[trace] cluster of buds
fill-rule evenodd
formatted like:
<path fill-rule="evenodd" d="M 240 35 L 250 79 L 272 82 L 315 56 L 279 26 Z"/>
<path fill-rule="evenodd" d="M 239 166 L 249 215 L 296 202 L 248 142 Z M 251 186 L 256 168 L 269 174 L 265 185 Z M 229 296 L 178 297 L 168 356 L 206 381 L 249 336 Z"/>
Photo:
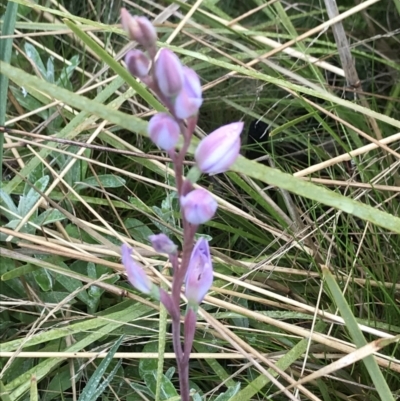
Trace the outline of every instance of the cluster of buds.
<path fill-rule="evenodd" d="M 236 122 L 220 127 L 200 141 L 194 155 L 196 164 L 184 178 L 183 162 L 190 144 L 197 122 L 199 110 L 203 102 L 200 78 L 194 70 L 182 65 L 177 55 L 167 48 L 157 49 L 157 33 L 148 18 L 131 16 L 126 9 L 121 9 L 122 25 L 130 40 L 134 41 L 143 48 L 128 51 L 125 58 L 126 67 L 132 75 L 141 80 L 160 100 L 169 112 L 155 114 L 150 120 L 147 129 L 149 137 L 158 147 L 167 152 L 173 163 L 176 177 L 176 187 L 180 203 L 184 233 L 183 251 L 179 259 L 177 246 L 164 234 L 151 235 L 149 239 L 156 252 L 167 254 L 173 269 L 172 290 L 168 293 L 154 284 L 146 274 L 144 270 L 132 257 L 132 250 L 127 244 L 122 245 L 122 262 L 125 267 L 130 283 L 138 290 L 160 301 L 171 315 L 172 321 L 174 348 L 177 359 L 182 401 L 189 400 L 188 376 L 183 373 L 188 371 L 189 356 L 194 339 L 197 309 L 211 287 L 213 279 L 213 268 L 208 242 L 202 237 L 194 244 L 195 234 L 199 225 L 207 222 L 213 218 L 217 209 L 217 203 L 211 193 L 201 188 L 195 189 L 194 184 L 198 176 L 202 173 L 213 175 L 225 172 L 232 166 L 239 154 L 240 148 L 240 135 L 243 129 L 243 122 Z M 184 345 L 180 341 L 180 299 L 183 285 L 188 303 L 185 318 Z"/>

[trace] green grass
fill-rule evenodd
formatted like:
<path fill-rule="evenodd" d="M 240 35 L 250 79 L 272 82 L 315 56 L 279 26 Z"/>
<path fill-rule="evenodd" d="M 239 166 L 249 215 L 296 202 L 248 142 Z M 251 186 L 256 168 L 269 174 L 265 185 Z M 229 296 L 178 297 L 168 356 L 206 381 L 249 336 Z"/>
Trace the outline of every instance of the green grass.
<path fill-rule="evenodd" d="M 159 46 L 169 47 L 200 75 L 205 92 L 195 139 L 189 151 L 189 163 L 198 139 L 223 124 L 239 120 L 249 123 L 260 118 L 271 126 L 271 139 L 253 150 L 270 149 L 270 165 L 239 158 L 228 174 L 202 178 L 198 183 L 219 197 L 218 215 L 200 230 L 210 237 L 215 271 L 214 287 L 202 305 L 190 365 L 191 387 L 197 391 L 194 400 L 348 400 L 386 401 L 399 399 L 400 373 L 398 338 L 400 331 L 400 244 L 398 139 L 355 156 L 357 177 L 342 160 L 334 163 L 334 157 L 354 151 L 381 138 L 390 138 L 400 131 L 399 82 L 399 1 L 373 3 L 342 20 L 362 87 L 357 95 L 346 83 L 332 28 L 307 34 L 312 29 L 329 20 L 324 3 L 217 0 L 200 2 L 191 18 L 170 44 L 168 38 L 196 1 L 186 1 L 175 15 L 161 13 L 173 2 L 119 2 L 79 1 L 30 2 L 19 0 L 6 6 L 17 5 L 15 32 L 2 2 L 1 74 L 0 123 L 5 125 L 0 198 L 0 306 L 0 400 L 35 400 L 121 399 L 127 401 L 177 399 L 178 380 L 173 355 L 170 323 L 156 303 L 129 287 L 119 259 L 120 243 L 132 243 L 150 275 L 167 287 L 166 260 L 151 250 L 147 235 L 163 231 L 181 245 L 182 233 L 170 162 L 145 137 L 148 118 L 163 107 L 151 92 L 127 74 L 119 60 L 130 42 L 118 24 L 120 6 L 140 16 L 146 9 L 150 19 L 165 14 L 169 18 L 158 20 Z M 303 151 L 314 171 L 302 174 L 305 165 L 283 149 L 288 146 Z M 259 57 L 273 50 L 271 41 L 283 44 L 303 34 L 305 38 L 261 61 Z M 339 13 L 351 11 L 359 2 L 341 2 Z M 93 354 L 109 351 L 107 359 L 93 358 Z M 249 147 L 243 134 L 243 156 Z M 331 140 L 329 151 L 319 145 Z M 245 14 L 264 4 L 257 12 Z"/>

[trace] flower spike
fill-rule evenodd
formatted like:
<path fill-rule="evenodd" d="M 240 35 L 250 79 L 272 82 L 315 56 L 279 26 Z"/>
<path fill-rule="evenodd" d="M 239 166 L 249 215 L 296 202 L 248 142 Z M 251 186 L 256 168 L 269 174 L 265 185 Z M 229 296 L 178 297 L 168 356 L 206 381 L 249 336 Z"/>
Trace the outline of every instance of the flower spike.
<path fill-rule="evenodd" d="M 169 262 L 166 266 L 172 274 L 172 284 L 170 289 L 156 287 L 146 274 L 144 270 L 132 257 L 132 249 L 124 243 L 121 248 L 122 258 L 130 283 L 138 290 L 154 298 L 164 305 L 171 317 L 174 350 L 178 367 L 181 401 L 190 401 L 189 360 L 196 331 L 197 311 L 213 282 L 213 266 L 208 242 L 204 237 L 200 238 L 192 248 L 198 226 L 211 220 L 217 211 L 218 204 L 211 193 L 201 188 L 195 189 L 195 184 L 202 174 L 216 174 L 225 172 L 232 166 L 239 154 L 241 145 L 240 136 L 243 129 L 243 122 L 237 122 L 220 127 L 201 141 L 195 151 L 195 164 L 188 173 L 184 162 L 198 121 L 198 114 L 203 102 L 203 97 L 200 77 L 193 69 L 183 66 L 177 54 L 166 48 L 157 49 L 157 33 L 151 22 L 145 17 L 131 16 L 127 10 L 121 8 L 121 22 L 130 39 L 136 41 L 142 48 L 127 51 L 125 61 L 130 74 L 140 79 L 145 86 L 156 95 L 165 108 L 165 112 L 158 112 L 150 120 L 146 129 L 149 137 L 155 145 L 167 152 L 173 165 L 176 190 L 179 199 L 182 224 L 177 224 L 174 228 L 182 227 L 182 252 L 178 251 L 176 244 L 164 233 L 148 236 L 155 252 L 168 255 Z M 181 330 L 181 301 L 182 286 L 188 301 L 184 322 L 184 331 Z M 156 264 L 164 263 L 154 260 Z M 180 340 L 183 333 L 184 341 Z M 156 225 L 161 223 L 153 221 Z"/>

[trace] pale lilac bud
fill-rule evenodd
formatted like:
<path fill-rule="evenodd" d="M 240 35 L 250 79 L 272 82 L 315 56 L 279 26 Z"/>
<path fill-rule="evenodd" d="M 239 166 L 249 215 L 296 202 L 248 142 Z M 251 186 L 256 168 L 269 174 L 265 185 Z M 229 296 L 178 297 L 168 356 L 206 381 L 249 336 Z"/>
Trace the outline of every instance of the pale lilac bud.
<path fill-rule="evenodd" d="M 135 49 L 127 52 L 125 57 L 125 61 L 127 68 L 131 75 L 139 78 L 143 78 L 147 76 L 150 68 L 150 60 L 141 50 Z"/>
<path fill-rule="evenodd" d="M 177 117 L 181 119 L 185 119 L 197 113 L 203 101 L 202 96 L 202 91 L 200 79 L 195 71 L 187 67 L 183 67 L 184 78 L 183 83 L 183 88 L 179 93 L 175 100 L 174 107 L 175 113 Z"/>
<path fill-rule="evenodd" d="M 183 213 L 184 216 L 189 223 L 196 225 L 202 224 L 210 220 L 214 215 L 217 209 L 217 203 L 210 193 L 203 189 L 196 189 L 183 196 L 182 196 L 180 201 Z"/>
<path fill-rule="evenodd" d="M 147 49 L 154 47 L 156 43 L 157 38 L 157 34 L 155 29 L 151 22 L 145 17 L 132 16 L 125 8 L 121 8 L 121 21 L 123 29 L 127 32 L 130 40 L 134 40 Z"/>
<path fill-rule="evenodd" d="M 128 277 L 129 281 L 135 288 L 143 293 L 148 294 L 152 293 L 153 288 L 153 284 L 141 266 L 136 262 L 135 262 L 131 256 L 132 252 L 132 248 L 125 244 L 123 244 L 121 248 L 121 256 L 122 262 L 126 270 Z"/>
<path fill-rule="evenodd" d="M 156 235 L 152 235 L 148 237 L 151 242 L 153 247 L 156 252 L 169 254 L 167 255 L 175 254 L 177 250 L 177 247 L 173 242 L 168 236 L 162 233 Z"/>
<path fill-rule="evenodd" d="M 168 98 L 176 96 L 181 90 L 183 85 L 183 67 L 177 55 L 170 50 L 165 48 L 160 49 L 156 57 L 155 64 L 155 68 L 154 72 L 158 86 L 162 94 Z"/>
<path fill-rule="evenodd" d="M 201 303 L 212 284 L 213 280 L 213 270 L 211 257 L 208 242 L 203 236 L 197 242 L 192 252 L 185 280 L 185 294 L 188 300 L 189 306 L 194 306 Z"/>
<path fill-rule="evenodd" d="M 147 130 L 149 136 L 154 143 L 159 147 L 164 150 L 169 151 L 173 149 L 176 145 L 179 139 L 180 132 L 180 128 L 178 123 L 169 114 L 165 113 L 158 113 L 151 118 L 149 122 Z"/>
<path fill-rule="evenodd" d="M 227 171 L 235 161 L 239 154 L 240 150 L 240 135 L 243 129 L 243 122 L 236 122 L 221 127 L 214 131 L 202 140 L 200 142 L 195 152 L 195 159 L 198 167 L 203 173 L 216 174 Z"/>

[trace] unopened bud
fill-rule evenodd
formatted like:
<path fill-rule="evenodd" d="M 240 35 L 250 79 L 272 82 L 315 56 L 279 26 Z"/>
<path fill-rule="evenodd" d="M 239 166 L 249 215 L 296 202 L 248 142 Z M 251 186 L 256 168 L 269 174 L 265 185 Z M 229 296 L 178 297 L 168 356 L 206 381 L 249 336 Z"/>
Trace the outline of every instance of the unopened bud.
<path fill-rule="evenodd" d="M 143 269 L 138 263 L 133 260 L 131 256 L 132 252 L 132 248 L 125 244 L 123 244 L 121 248 L 121 256 L 122 262 L 126 270 L 128 277 L 129 281 L 135 288 L 143 293 L 147 294 L 151 294 L 153 289 L 153 284 Z"/>
<path fill-rule="evenodd" d="M 170 238 L 166 235 L 162 233 L 158 234 L 149 236 L 149 240 L 150 240 L 155 251 L 161 253 L 165 253 L 169 255 L 174 254 L 176 253 L 177 249 L 177 247 Z"/>
<path fill-rule="evenodd" d="M 142 17 L 132 16 L 125 8 L 121 8 L 121 21 L 123 29 L 127 32 L 129 39 L 134 40 L 145 48 L 147 49 L 152 48 L 155 46 L 157 38 L 157 34 L 155 29 L 151 22 L 145 17 L 141 16 Z"/>
<path fill-rule="evenodd" d="M 195 152 L 195 159 L 198 167 L 203 173 L 216 174 L 227 171 L 235 161 L 239 154 L 240 150 L 240 135 L 243 129 L 243 122 L 236 122 L 221 127 L 214 131 L 205 138 L 201 140 Z"/>
<path fill-rule="evenodd" d="M 183 87 L 177 96 L 175 100 L 174 106 L 174 110 L 177 117 L 181 119 L 185 119 L 193 115 L 197 114 L 199 109 L 203 102 L 202 95 L 202 91 L 200 79 L 195 71 L 187 67 L 183 67 L 184 80 L 183 81 Z"/>
<path fill-rule="evenodd" d="M 128 71 L 134 76 L 139 78 L 143 78 L 147 76 L 150 68 L 150 60 L 141 50 L 135 49 L 127 52 L 125 58 L 125 62 L 127 66 Z"/>
<path fill-rule="evenodd" d="M 208 242 L 203 236 L 196 243 L 193 249 L 190 260 L 185 280 L 185 294 L 189 303 L 189 307 L 199 305 L 202 301 L 212 285 L 213 279 L 213 270 L 211 257 Z"/>
<path fill-rule="evenodd" d="M 168 98 L 176 96 L 181 90 L 183 85 L 183 68 L 178 56 L 169 49 L 164 48 L 160 49 L 156 57 L 155 64 L 155 69 L 154 71 L 156 80 L 159 88 L 162 94 Z"/>
<path fill-rule="evenodd" d="M 178 124 L 173 117 L 166 113 L 158 113 L 151 118 L 149 122 L 147 130 L 149 136 L 154 143 L 159 147 L 164 150 L 169 151 L 173 149 L 176 145 L 179 139 L 180 132 L 180 128 Z"/>
<path fill-rule="evenodd" d="M 184 217 L 185 217 L 188 222 L 192 224 L 197 225 L 205 223 L 210 220 L 214 215 L 217 209 L 217 203 L 210 193 L 203 189 L 196 189 L 183 196 L 182 196 L 180 201 Z"/>

